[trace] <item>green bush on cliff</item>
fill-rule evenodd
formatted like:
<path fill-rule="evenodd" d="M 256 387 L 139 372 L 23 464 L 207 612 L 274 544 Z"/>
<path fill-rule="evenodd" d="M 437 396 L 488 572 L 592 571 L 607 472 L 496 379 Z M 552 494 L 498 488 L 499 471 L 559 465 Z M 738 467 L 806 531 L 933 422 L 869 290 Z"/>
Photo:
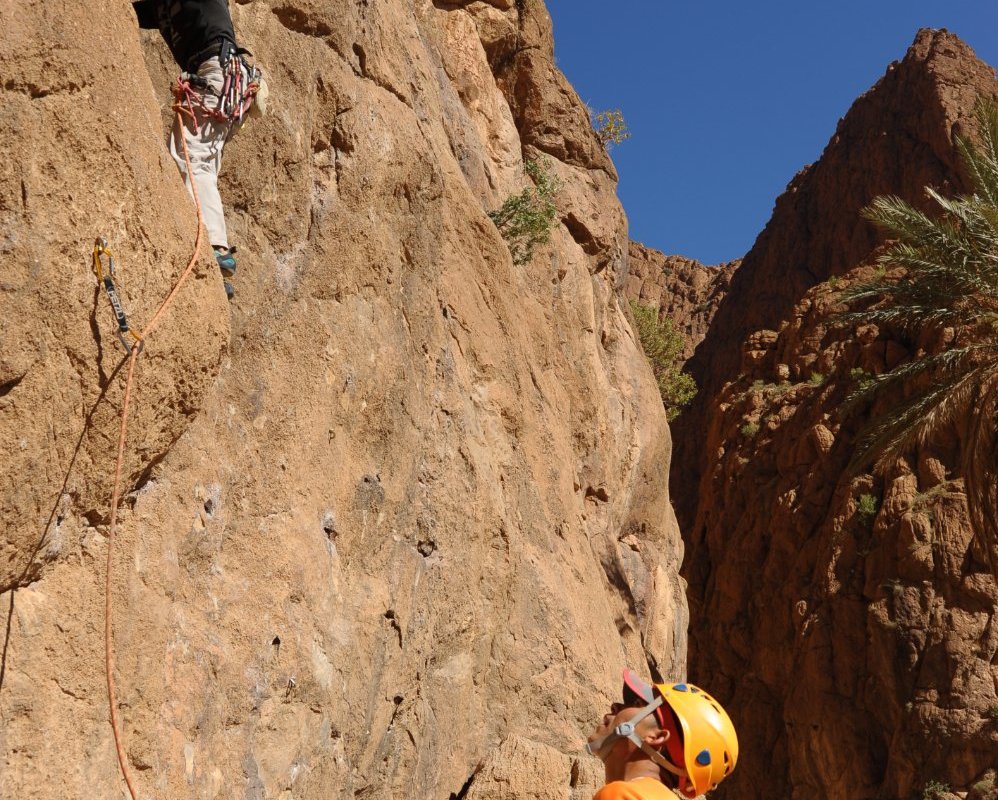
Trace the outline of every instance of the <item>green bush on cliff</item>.
<path fill-rule="evenodd" d="M 651 364 L 669 420 L 673 420 L 697 393 L 696 383 L 691 376 L 681 371 L 681 355 L 684 345 L 683 338 L 675 329 L 671 320 L 667 318 L 660 320 L 656 308 L 642 305 L 631 299 L 630 304 L 635 323 L 635 329 L 644 352 Z"/>
<path fill-rule="evenodd" d="M 933 780 L 925 784 L 922 793 L 923 800 L 938 800 L 950 792 L 950 786 L 946 783 Z"/>
<path fill-rule="evenodd" d="M 593 114 L 593 126 L 598 138 L 605 148 L 613 144 L 620 144 L 631 136 L 621 110 L 613 109 Z"/>
<path fill-rule="evenodd" d="M 506 242 L 512 257 L 513 263 L 519 266 L 529 263 L 537 246 L 548 242 L 557 217 L 557 210 L 554 199 L 560 188 L 558 181 L 550 173 L 550 160 L 545 158 L 540 160 L 526 160 L 524 170 L 534 185 L 508 197 L 500 209 L 487 213 Z"/>
<path fill-rule="evenodd" d="M 857 384 L 857 388 L 861 390 L 869 386 L 875 377 L 873 374 L 862 368 L 857 367 L 850 370 L 850 378 Z"/>
<path fill-rule="evenodd" d="M 865 213 L 894 239 L 878 256 L 878 268 L 871 279 L 848 287 L 839 298 L 851 308 L 837 319 L 852 326 L 873 325 L 892 332 L 910 342 L 925 343 L 923 352 L 885 373 L 861 382 L 846 402 L 846 409 L 868 412 L 875 400 L 878 411 L 865 426 L 852 466 L 855 472 L 871 463 L 883 470 L 919 446 L 937 437 L 962 439 L 960 472 L 964 480 L 972 526 L 984 545 L 993 574 L 998 578 L 998 390 L 998 108 L 992 101 L 977 104 L 980 147 L 961 137 L 957 142 L 965 172 L 973 183 L 973 194 L 949 199 L 926 187 L 927 196 L 937 205 L 937 215 L 930 216 L 897 197 L 878 197 Z"/>
<path fill-rule="evenodd" d="M 861 495 L 858 499 L 856 513 L 867 524 L 872 524 L 879 511 L 879 503 L 876 497 L 869 493 Z"/>

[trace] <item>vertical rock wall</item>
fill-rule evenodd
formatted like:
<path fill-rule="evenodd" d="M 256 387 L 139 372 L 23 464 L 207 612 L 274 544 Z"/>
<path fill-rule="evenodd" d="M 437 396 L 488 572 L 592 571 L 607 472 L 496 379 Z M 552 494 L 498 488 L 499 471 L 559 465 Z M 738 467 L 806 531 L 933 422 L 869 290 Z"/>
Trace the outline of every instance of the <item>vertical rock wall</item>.
<path fill-rule="evenodd" d="M 585 797 L 598 777 L 576 753 L 628 662 L 679 678 L 685 665 L 686 600 L 678 571 L 682 551 L 666 488 L 671 443 L 657 391 L 617 298 L 628 243 L 612 166 L 592 133 L 584 107 L 553 63 L 550 18 L 538 0 L 477 2 L 255 0 L 232 4 L 236 30 L 270 76 L 271 114 L 243 129 L 226 149 L 222 191 L 240 258 L 236 303 L 226 310 L 218 275 L 204 266 L 143 356 L 128 449 L 128 487 L 114 576 L 118 677 L 127 753 L 144 796 L 216 798 Z M 0 441 L 4 497 L 3 670 L 0 680 L 0 787 L 18 798 L 111 797 L 120 793 L 104 695 L 101 636 L 104 536 L 121 383 L 107 308 L 87 270 L 93 231 L 106 232 L 127 268 L 128 298 L 137 319 L 157 304 L 193 238 L 193 210 L 165 150 L 167 88 L 175 70 L 156 35 L 139 35 L 127 5 L 16 2 L 2 9 L 2 241 L 16 268 L 4 279 Z M 517 268 L 485 212 L 524 186 L 523 159 L 543 156 L 563 185 L 552 243 L 527 267 Z"/>

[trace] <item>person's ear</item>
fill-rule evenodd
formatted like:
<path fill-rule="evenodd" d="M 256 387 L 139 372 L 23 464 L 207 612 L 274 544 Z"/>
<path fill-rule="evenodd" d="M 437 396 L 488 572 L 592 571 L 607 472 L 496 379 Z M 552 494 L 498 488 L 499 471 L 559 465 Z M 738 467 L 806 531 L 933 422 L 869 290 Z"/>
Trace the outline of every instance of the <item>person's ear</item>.
<path fill-rule="evenodd" d="M 669 732 L 664 730 L 657 730 L 644 736 L 643 739 L 648 745 L 655 749 L 660 749 L 665 746 L 666 743 L 669 738 Z"/>

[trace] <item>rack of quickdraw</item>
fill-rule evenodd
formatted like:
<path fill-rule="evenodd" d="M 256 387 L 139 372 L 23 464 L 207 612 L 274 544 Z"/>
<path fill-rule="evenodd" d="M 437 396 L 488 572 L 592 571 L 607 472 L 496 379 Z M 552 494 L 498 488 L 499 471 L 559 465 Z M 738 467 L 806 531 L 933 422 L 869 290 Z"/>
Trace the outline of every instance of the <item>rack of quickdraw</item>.
<path fill-rule="evenodd" d="M 261 71 L 244 57 L 250 53 L 239 48 L 221 62 L 224 76 L 222 89 L 219 93 L 200 75 L 183 72 L 178 78 L 173 90 L 175 100 L 174 109 L 190 119 L 195 134 L 199 134 L 198 113 L 207 118 L 222 122 L 240 122 L 249 109 L 260 87 Z M 209 94 L 218 98 L 218 104 L 209 105 L 205 99 Z"/>
<path fill-rule="evenodd" d="M 115 282 L 115 270 L 113 256 L 105 238 L 99 237 L 95 242 L 93 253 L 93 270 L 99 282 L 103 286 L 108 297 L 117 321 L 117 336 L 127 352 L 131 352 L 132 347 L 142 347 L 143 341 L 130 327 Z M 126 335 L 131 337 L 131 343 L 126 339 Z M 103 262 L 106 257 L 106 270 Z"/>

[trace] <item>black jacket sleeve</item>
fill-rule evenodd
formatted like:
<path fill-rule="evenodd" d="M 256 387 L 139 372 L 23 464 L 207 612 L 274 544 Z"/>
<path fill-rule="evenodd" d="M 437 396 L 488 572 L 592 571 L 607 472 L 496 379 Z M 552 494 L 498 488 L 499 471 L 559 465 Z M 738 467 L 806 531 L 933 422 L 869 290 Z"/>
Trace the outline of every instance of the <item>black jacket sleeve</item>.
<path fill-rule="evenodd" d="M 132 4 L 137 17 L 140 28 L 147 29 L 156 29 L 160 28 L 158 6 L 159 0 L 135 0 Z"/>

